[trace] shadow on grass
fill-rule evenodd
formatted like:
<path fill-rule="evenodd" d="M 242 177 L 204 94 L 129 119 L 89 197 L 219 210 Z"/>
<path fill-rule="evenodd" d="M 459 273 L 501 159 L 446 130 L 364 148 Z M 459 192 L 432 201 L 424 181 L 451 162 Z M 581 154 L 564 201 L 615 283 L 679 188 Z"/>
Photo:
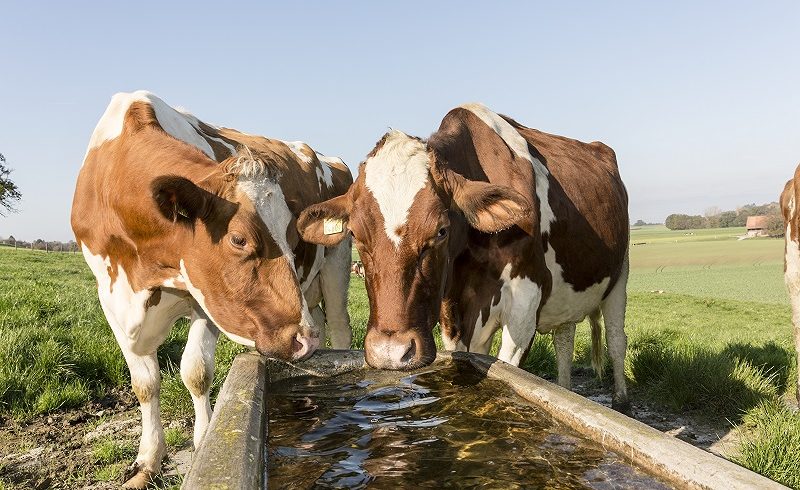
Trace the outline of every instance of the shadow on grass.
<path fill-rule="evenodd" d="M 739 423 L 746 412 L 764 402 L 776 400 L 796 383 L 795 355 L 792 347 L 774 342 L 758 345 L 737 342 L 716 349 L 683 340 L 680 333 L 670 329 L 657 332 L 644 332 L 631 336 L 626 359 L 626 369 L 630 384 L 641 394 L 676 411 L 696 411 L 702 416 Z M 553 381 L 557 372 L 556 358 L 550 335 L 537 335 L 529 353 L 521 367 L 530 372 Z M 588 369 L 590 364 L 590 348 L 588 339 L 577 338 L 576 343 L 574 366 Z M 609 357 L 605 355 L 605 379 L 610 381 L 611 367 Z"/>
<path fill-rule="evenodd" d="M 775 343 L 757 346 L 741 343 L 731 344 L 719 351 L 695 344 L 682 343 L 671 335 L 656 334 L 640 335 L 630 343 L 627 360 L 628 372 L 634 383 L 646 394 L 678 411 L 689 410 L 714 418 L 722 417 L 734 422 L 740 422 L 744 413 L 764 401 L 773 400 L 783 393 L 789 380 L 794 354 L 790 350 Z"/>

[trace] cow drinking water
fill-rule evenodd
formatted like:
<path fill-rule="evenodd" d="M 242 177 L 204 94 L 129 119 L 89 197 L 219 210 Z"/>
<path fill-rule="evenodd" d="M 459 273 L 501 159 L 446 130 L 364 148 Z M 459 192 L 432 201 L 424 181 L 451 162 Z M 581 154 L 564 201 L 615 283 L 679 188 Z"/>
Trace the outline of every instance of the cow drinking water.
<path fill-rule="evenodd" d="M 180 368 L 182 380 L 191 393 L 195 410 L 194 444 L 198 447 L 210 419 L 209 389 L 212 383 L 214 356 L 219 330 L 235 342 L 256 348 L 261 353 L 290 361 L 306 358 L 326 339 L 321 329 L 327 320 L 333 347 L 349 348 L 351 335 L 346 307 L 351 252 L 349 239 L 329 249 L 301 241 L 296 231 L 296 218 L 304 207 L 342 194 L 353 180 L 342 160 L 320 156 L 304 143 L 272 140 L 206 124 L 191 115 L 173 109 L 156 96 L 142 91 L 115 95 L 93 133 L 76 186 L 71 219 L 77 242 L 96 278 L 100 302 L 130 370 L 133 389 L 141 405 L 143 431 L 137 457 L 127 487 L 143 488 L 160 469 L 165 447 L 159 409 L 160 373 L 156 353 L 177 319 L 189 316 L 191 324 Z M 326 314 L 317 306 L 324 298 Z"/>
<path fill-rule="evenodd" d="M 629 234 L 627 195 L 618 171 L 614 152 L 602 143 L 586 143 L 530 129 L 479 104 L 468 104 L 448 112 L 439 129 L 426 142 L 398 131 L 387 132 L 360 167 L 359 177 L 346 194 L 304 210 L 297 227 L 306 241 L 332 246 L 351 234 L 364 264 L 370 311 L 365 347 L 367 363 L 377 368 L 410 369 L 430 363 L 436 356 L 432 330 L 438 320 L 442 328 L 442 340 L 447 348 L 488 354 L 495 331 L 503 329 L 499 358 L 519 366 L 536 332 L 553 332 L 558 364 L 558 383 L 569 388 L 576 323 L 588 316 L 592 325 L 593 363 L 598 370 L 602 368 L 600 318 L 605 316 L 606 338 L 615 376 L 614 407 L 625 410 L 628 404 L 624 371 L 626 340 L 624 330 Z M 323 222 L 341 222 L 341 233 L 325 233 Z"/>

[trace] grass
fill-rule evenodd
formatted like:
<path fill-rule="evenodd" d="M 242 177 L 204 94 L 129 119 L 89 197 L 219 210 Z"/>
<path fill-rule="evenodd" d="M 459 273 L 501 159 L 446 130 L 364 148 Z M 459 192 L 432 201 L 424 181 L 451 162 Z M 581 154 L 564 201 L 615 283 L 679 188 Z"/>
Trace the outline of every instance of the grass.
<path fill-rule="evenodd" d="M 737 240 L 743 229 L 695 230 L 688 235 L 649 225 L 632 231 L 631 266 L 627 327 L 629 346 L 626 368 L 632 393 L 679 412 L 692 412 L 719 424 L 742 424 L 747 434 L 738 462 L 790 486 L 800 486 L 800 417 L 783 406 L 781 398 L 793 395 L 796 377 L 790 315 L 782 278 L 783 241 L 765 239 Z M 22 419 L 64 407 L 76 407 L 114 387 L 129 387 L 129 373 L 99 307 L 94 282 L 80 255 L 44 253 L 0 248 L 0 266 L 5 280 L 0 283 L 0 414 Z M 158 354 L 162 370 L 162 409 L 170 418 L 192 418 L 192 402 L 180 379 L 178 365 L 189 325 L 179 321 Z M 354 348 L 362 348 L 368 317 L 368 302 L 362 279 L 352 278 L 349 299 Z M 538 335 L 523 368 L 552 379 L 557 368 L 550 336 Z M 125 450 L 106 440 L 95 451 L 104 463 L 96 479 L 114 478 L 124 468 Z M 244 349 L 221 337 L 216 356 L 214 394 L 218 390 L 235 356 Z M 589 327 L 585 323 L 578 326 L 575 364 L 589 367 Z M 186 444 L 190 436 L 177 429 L 167 429 L 168 442 L 173 448 Z"/>
<path fill-rule="evenodd" d="M 746 433 L 737 458 L 737 463 L 750 468 L 756 468 L 763 474 L 792 488 L 800 488 L 800 432 L 797 427 L 800 421 L 796 412 L 785 405 L 774 400 L 761 403 L 747 414 L 744 420 L 744 426 Z"/>
<path fill-rule="evenodd" d="M 50 411 L 58 408 L 79 406 L 110 387 L 127 385 L 129 377 L 126 367 L 112 334 L 100 309 L 95 290 L 93 277 L 79 255 L 63 254 L 49 254 L 18 250 L 0 249 L 0 270 L 4 270 L 4 279 L 0 284 L 0 412 L 22 417 Z"/>

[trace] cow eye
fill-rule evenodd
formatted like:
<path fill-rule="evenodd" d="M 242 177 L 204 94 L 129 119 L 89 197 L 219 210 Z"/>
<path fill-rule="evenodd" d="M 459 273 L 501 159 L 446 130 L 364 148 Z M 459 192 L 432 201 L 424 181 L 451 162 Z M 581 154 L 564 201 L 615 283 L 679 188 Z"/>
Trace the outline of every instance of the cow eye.
<path fill-rule="evenodd" d="M 239 248 L 243 248 L 247 245 L 247 241 L 243 236 L 236 234 L 232 234 L 230 237 L 230 243 L 235 247 Z"/>
<path fill-rule="evenodd" d="M 437 239 L 442 239 L 446 237 L 448 232 L 447 228 L 446 227 L 442 227 L 442 228 L 438 230 L 437 235 Z"/>

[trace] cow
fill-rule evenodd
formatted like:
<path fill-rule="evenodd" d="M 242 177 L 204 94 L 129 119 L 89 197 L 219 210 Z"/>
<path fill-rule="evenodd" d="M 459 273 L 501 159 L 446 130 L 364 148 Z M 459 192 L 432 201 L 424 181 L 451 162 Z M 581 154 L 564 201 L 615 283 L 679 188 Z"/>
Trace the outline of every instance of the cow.
<path fill-rule="evenodd" d="M 359 175 L 346 194 L 307 208 L 298 221 L 298 229 L 305 241 L 332 246 L 351 235 L 365 267 L 370 312 L 365 347 L 367 363 L 376 368 L 411 369 L 429 364 L 436 356 L 432 331 L 438 320 L 446 349 L 488 353 L 496 330 L 503 328 L 499 358 L 516 366 L 524 359 L 536 332 L 553 332 L 558 368 L 558 383 L 569 389 L 576 323 L 589 316 L 592 334 L 593 364 L 598 371 L 602 370 L 601 317 L 605 317 L 606 337 L 615 383 L 612 405 L 623 412 L 629 410 L 623 363 L 627 344 L 624 328 L 629 238 L 627 194 L 617 168 L 615 152 L 601 142 L 586 143 L 528 128 L 479 104 L 468 104 L 451 110 L 427 141 L 393 130 L 384 135 L 360 166 Z M 343 232 L 325 234 L 321 223 L 339 221 Z"/>
<path fill-rule="evenodd" d="M 96 279 L 100 303 L 129 368 L 133 390 L 140 403 L 143 429 L 137 456 L 125 485 L 129 488 L 143 488 L 160 470 L 165 448 L 159 405 L 160 373 L 156 353 L 178 318 L 190 318 L 189 336 L 180 362 L 180 375 L 191 395 L 195 409 L 194 446 L 199 446 L 211 415 L 209 395 L 214 369 L 214 354 L 220 330 L 235 342 L 283 360 L 306 359 L 325 339 L 323 328 L 326 320 L 334 348 L 349 348 L 351 335 L 346 305 L 352 247 L 347 239 L 331 249 L 301 241 L 295 227 L 296 220 L 303 208 L 344 193 L 353 180 L 342 160 L 321 155 L 302 142 L 282 142 L 207 124 L 188 113 L 176 110 L 151 93 L 139 91 L 115 94 L 94 130 L 78 177 L 70 221 L 81 250 Z M 324 314 L 318 305 L 324 299 Z"/>
<path fill-rule="evenodd" d="M 797 211 L 797 203 L 800 196 L 798 186 L 800 182 L 800 165 L 796 168 L 793 178 L 786 183 L 780 197 L 780 205 L 785 225 L 784 278 L 789 295 L 792 309 L 792 320 L 798 367 L 800 368 L 800 215 Z M 798 379 L 796 389 L 796 398 L 800 404 L 800 379 Z"/>

